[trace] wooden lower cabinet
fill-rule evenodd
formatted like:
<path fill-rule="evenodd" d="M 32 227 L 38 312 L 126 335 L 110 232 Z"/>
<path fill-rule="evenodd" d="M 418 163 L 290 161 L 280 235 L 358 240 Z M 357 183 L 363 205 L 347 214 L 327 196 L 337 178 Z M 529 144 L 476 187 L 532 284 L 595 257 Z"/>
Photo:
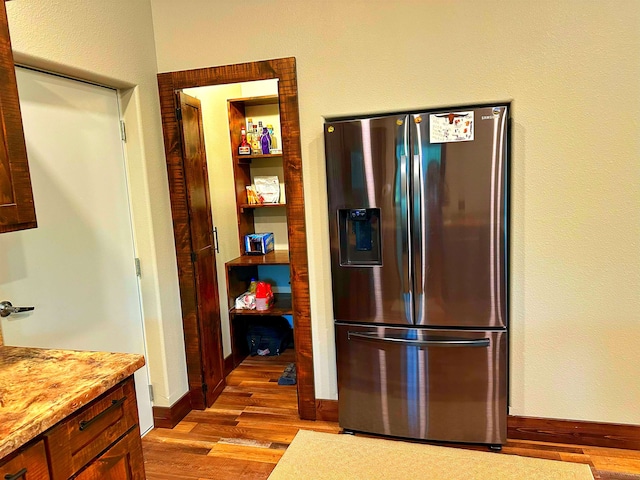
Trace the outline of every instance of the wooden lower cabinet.
<path fill-rule="evenodd" d="M 138 419 L 135 390 L 133 380 L 129 379 L 119 384 L 98 398 L 65 419 L 44 434 L 47 444 L 50 459 L 52 480 L 66 480 L 74 475 L 138 424 Z"/>
<path fill-rule="evenodd" d="M 0 461 L 0 479 L 15 480 L 66 480 L 70 479 L 93 480 L 145 480 L 145 474 L 133 376 L 129 377 L 99 397 L 61 421 L 17 452 Z"/>
<path fill-rule="evenodd" d="M 135 428 L 95 460 L 84 470 L 75 477 L 78 480 L 145 480 L 145 475 L 143 463 L 139 428 Z"/>
<path fill-rule="evenodd" d="M 13 456 L 7 461 L 0 461 L 0 478 L 8 480 L 50 480 L 48 464 L 44 441 L 41 440 L 23 449 Z"/>

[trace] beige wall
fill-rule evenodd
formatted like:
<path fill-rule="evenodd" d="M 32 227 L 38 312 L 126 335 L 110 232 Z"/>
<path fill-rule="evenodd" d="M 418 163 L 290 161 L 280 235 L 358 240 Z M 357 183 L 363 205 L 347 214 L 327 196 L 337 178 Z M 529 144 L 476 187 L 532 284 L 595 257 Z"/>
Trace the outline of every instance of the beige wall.
<path fill-rule="evenodd" d="M 160 118 L 156 76 L 157 71 L 150 2 L 146 0 L 46 0 L 15 0 L 6 4 L 16 62 L 120 88 L 123 109 L 128 131 L 126 150 L 130 179 L 136 245 L 142 268 L 141 284 L 148 352 L 147 359 L 155 395 L 155 405 L 168 406 L 176 402 L 187 390 L 186 369 L 171 217 Z"/>
<path fill-rule="evenodd" d="M 143 267 L 142 287 L 150 369 L 158 406 L 172 405 L 187 389 L 176 268 L 155 75 L 155 71 L 168 71 L 289 56 L 297 58 L 311 281 L 316 384 L 318 398 L 336 398 L 336 391 L 322 131 L 323 117 L 513 99 L 511 314 L 512 329 L 511 398 L 512 414 L 640 424 L 637 400 L 640 396 L 640 247 L 640 185 L 638 119 L 640 115 L 640 3 L 635 0 L 599 1 L 483 1 L 403 0 L 394 2 L 328 0 L 324 2 L 275 0 L 265 4 L 270 15 L 252 16 L 246 5 L 218 0 L 188 0 L 188 15 L 180 16 L 173 0 L 152 0 L 153 28 L 148 0 L 16 0 L 6 3 L 13 43 L 19 61 L 122 88 L 129 137 L 127 152 L 131 177 L 136 240 Z"/>
<path fill-rule="evenodd" d="M 639 127 L 640 109 L 640 3 L 635 0 L 595 1 L 574 0 L 512 1 L 373 0 L 269 1 L 257 13 L 244 4 L 217 0 L 190 0 L 180 16 L 173 0 L 151 0 L 159 71 L 170 71 L 295 55 L 297 64 L 310 262 L 316 389 L 318 398 L 336 398 L 336 388 L 322 128 L 323 116 L 348 115 L 513 99 L 511 303 L 511 406 L 512 414 L 640 424 L 640 349 L 640 222 Z"/>

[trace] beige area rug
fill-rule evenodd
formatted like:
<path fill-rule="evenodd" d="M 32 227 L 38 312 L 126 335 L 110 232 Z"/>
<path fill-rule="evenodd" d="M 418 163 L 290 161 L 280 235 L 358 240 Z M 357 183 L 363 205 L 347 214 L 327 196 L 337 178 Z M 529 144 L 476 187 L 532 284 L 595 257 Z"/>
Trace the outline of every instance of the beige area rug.
<path fill-rule="evenodd" d="M 298 480 L 302 479 L 325 480 L 345 479 L 352 480 L 392 479 L 467 480 L 485 479 L 496 480 L 512 479 L 517 480 L 594 480 L 588 465 L 522 457 L 510 455 L 381 439 L 339 434 L 331 434 L 300 430 L 270 475 L 269 480 Z"/>

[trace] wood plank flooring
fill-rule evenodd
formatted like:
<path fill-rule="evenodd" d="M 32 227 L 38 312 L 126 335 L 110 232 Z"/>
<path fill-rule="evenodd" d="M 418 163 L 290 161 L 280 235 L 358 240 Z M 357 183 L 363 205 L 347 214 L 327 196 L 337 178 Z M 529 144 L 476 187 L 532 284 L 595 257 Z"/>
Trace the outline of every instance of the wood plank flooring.
<path fill-rule="evenodd" d="M 265 480 L 269 475 L 300 428 L 338 434 L 341 430 L 336 422 L 306 421 L 298 419 L 296 386 L 278 386 L 277 381 L 287 365 L 294 360 L 294 350 L 289 350 L 279 357 L 255 357 L 247 359 L 227 377 L 227 387 L 212 407 L 204 411 L 192 411 L 173 429 L 155 428 L 143 438 L 146 474 L 148 480 L 213 480 L 222 479 Z M 640 480 L 640 451 L 516 440 L 509 440 L 501 453 L 589 464 L 595 480 Z"/>

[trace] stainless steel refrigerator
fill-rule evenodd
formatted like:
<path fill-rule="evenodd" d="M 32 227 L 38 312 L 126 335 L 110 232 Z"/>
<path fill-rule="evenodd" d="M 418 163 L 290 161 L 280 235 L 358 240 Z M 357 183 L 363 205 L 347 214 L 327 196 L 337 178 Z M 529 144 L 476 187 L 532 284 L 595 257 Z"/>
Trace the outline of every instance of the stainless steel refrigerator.
<path fill-rule="evenodd" d="M 463 107 L 353 119 L 330 120 L 325 123 L 325 139 L 333 295 L 336 336 L 339 409 L 339 424 L 346 430 L 425 440 L 480 443 L 498 446 L 506 442 L 508 326 L 508 155 L 509 103 L 496 105 Z"/>

